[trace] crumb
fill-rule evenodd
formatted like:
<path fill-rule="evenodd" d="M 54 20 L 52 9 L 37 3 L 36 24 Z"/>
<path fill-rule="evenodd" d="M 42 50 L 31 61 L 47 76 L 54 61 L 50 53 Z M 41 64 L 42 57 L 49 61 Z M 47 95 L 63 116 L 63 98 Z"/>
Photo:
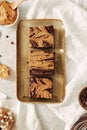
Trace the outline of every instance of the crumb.
<path fill-rule="evenodd" d="M 6 34 L 6 38 L 9 38 L 8 34 L 7 36 Z"/>
<path fill-rule="evenodd" d="M 9 78 L 9 68 L 5 65 L 0 64 L 0 77 L 1 79 L 5 79 Z"/>
<path fill-rule="evenodd" d="M 3 56 L 1 55 L 0 55 L 1 58 Z"/>
<path fill-rule="evenodd" d="M 11 44 L 14 44 L 14 42 L 11 42 Z"/>

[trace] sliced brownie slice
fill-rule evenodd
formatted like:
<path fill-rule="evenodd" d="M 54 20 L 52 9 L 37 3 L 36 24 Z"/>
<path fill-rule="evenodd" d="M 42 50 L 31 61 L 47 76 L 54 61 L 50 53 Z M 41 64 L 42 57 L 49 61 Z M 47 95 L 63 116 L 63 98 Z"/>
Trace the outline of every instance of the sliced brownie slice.
<path fill-rule="evenodd" d="M 31 77 L 30 80 L 30 86 L 29 97 L 36 98 L 46 98 L 47 99 L 52 98 L 52 89 L 53 85 L 52 80 L 51 78 L 41 78 Z"/>
<path fill-rule="evenodd" d="M 29 27 L 29 46 L 32 48 L 54 48 L 54 28 L 51 24 L 50 26 L 46 26 L 34 27 Z"/>
<path fill-rule="evenodd" d="M 29 67 L 30 75 L 37 76 L 44 76 L 42 75 L 46 76 L 50 76 L 54 75 L 54 53 L 51 51 L 36 50 L 32 50 L 31 52 L 30 50 L 29 61 Z"/>

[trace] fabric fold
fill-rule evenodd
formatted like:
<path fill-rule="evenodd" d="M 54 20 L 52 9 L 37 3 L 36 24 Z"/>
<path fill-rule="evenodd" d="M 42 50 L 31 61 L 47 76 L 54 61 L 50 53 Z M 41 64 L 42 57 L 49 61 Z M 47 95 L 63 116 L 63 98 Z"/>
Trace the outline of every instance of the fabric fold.
<path fill-rule="evenodd" d="M 87 66 L 87 23 L 86 25 L 87 17 L 87 13 L 85 8 L 87 4 L 87 2 L 84 0 L 85 1 L 77 0 L 65 0 L 67 1 L 61 0 L 56 0 L 53 2 L 49 2 L 49 0 L 46 0 L 43 2 L 39 0 L 36 0 L 36 3 L 31 8 L 27 14 L 26 17 L 27 19 L 36 18 L 55 18 L 60 19 L 63 21 L 66 34 L 66 40 L 65 44 L 66 48 L 66 61 L 67 59 L 66 66 L 66 77 L 67 75 L 66 82 L 66 95 L 64 100 L 63 103 L 59 104 L 53 104 L 47 105 L 50 111 L 51 110 L 53 112 L 59 117 L 66 122 L 65 130 L 70 130 L 71 127 L 75 121 L 79 118 L 81 114 L 85 113 L 85 109 L 84 111 L 79 104 L 78 99 L 79 91 L 80 93 L 81 89 L 87 85 L 87 75 L 86 73 L 87 69 L 86 64 Z M 34 14 L 35 10 L 37 12 Z M 43 13 L 38 13 L 41 12 Z M 39 6 L 40 4 L 40 8 Z"/>
<path fill-rule="evenodd" d="M 9 99 L 1 101 L 0 102 L 0 107 L 4 107 L 9 109 L 14 113 L 15 119 L 15 123 L 13 129 L 14 130 L 26 130 L 24 129 L 29 130 L 43 130 L 43 129 L 42 127 L 36 111 L 34 104 L 30 104 L 22 103 L 18 101 L 15 99 Z"/>

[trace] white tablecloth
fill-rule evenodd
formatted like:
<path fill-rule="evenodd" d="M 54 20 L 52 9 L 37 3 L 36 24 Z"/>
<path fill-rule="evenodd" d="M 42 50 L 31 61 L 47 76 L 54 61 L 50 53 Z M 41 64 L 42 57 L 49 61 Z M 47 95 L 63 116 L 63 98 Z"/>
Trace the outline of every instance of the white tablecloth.
<path fill-rule="evenodd" d="M 16 76 L 15 78 L 16 72 L 16 26 L 15 26 L 11 28 L 4 28 L 0 27 L 0 55 L 2 55 L 2 57 L 0 57 L 0 63 L 4 64 L 10 67 L 11 71 L 9 80 L 0 80 L 0 92 L 2 92 L 0 98 L 0 105 L 9 108 L 14 112 L 16 120 L 15 126 L 14 126 L 13 130 L 69 130 L 73 123 L 78 119 L 81 114 L 85 112 L 80 106 L 77 99 L 79 91 L 85 86 L 87 85 L 87 73 L 86 75 L 87 67 L 87 15 L 87 11 L 86 13 L 87 5 L 87 1 L 85 0 L 53 0 L 54 1 L 46 0 L 26 0 L 20 7 L 20 19 L 31 18 L 60 18 L 63 22 L 65 27 L 66 35 L 66 88 L 66 96 L 64 102 L 60 105 L 56 104 L 56 105 L 51 104 L 53 105 L 36 104 L 38 105 L 20 103 L 16 98 L 16 81 L 15 83 Z M 11 43 L 13 40 L 14 44 L 12 45 Z M 7 34 L 10 37 L 6 38 Z M 78 110 L 77 112 L 77 108 L 78 106 Z M 6 94 L 7 98 L 5 96 Z"/>

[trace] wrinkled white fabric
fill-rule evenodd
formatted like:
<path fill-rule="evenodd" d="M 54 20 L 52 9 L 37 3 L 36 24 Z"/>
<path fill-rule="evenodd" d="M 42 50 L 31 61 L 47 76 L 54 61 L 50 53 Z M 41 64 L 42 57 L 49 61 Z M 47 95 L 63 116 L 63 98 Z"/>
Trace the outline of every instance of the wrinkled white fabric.
<path fill-rule="evenodd" d="M 31 129 L 36 130 L 43 130 L 43 129 L 39 120 L 36 112 L 35 107 L 33 104 L 28 104 L 22 103 L 18 101 L 15 99 L 9 99 L 5 100 L 5 98 L 1 101 L 0 102 L 0 107 L 4 107 L 10 109 L 14 114 L 15 118 L 15 122 L 14 126 L 12 130 L 33 130 Z M 3 94 L 0 94 L 0 98 L 2 95 Z"/>
<path fill-rule="evenodd" d="M 13 46 L 10 45 L 10 42 L 13 41 L 15 42 L 16 36 L 16 28 L 14 27 L 6 29 L 2 28 L 0 28 L 0 33 L 2 30 L 2 36 L 0 39 L 0 53 L 2 56 L 2 58 L 0 58 L 0 63 L 6 64 L 6 65 L 10 67 L 10 73 L 11 71 L 10 79 L 8 80 L 0 80 L 0 105 L 1 107 L 5 107 L 10 109 L 14 112 L 15 116 L 15 125 L 13 129 L 14 130 L 70 130 L 71 127 L 75 121 L 79 118 L 81 114 L 86 112 L 80 107 L 78 100 L 78 95 L 80 91 L 83 87 L 87 85 L 87 0 L 34 0 L 36 1 L 30 0 L 25 1 L 20 7 L 20 18 L 24 19 L 26 14 L 26 19 L 39 18 L 55 18 L 60 19 L 63 21 L 65 29 L 66 35 L 66 40 L 65 44 L 66 48 L 66 94 L 64 102 L 60 104 L 51 104 L 45 105 L 39 104 L 37 105 L 21 103 L 17 99 L 8 99 L 8 95 L 11 98 L 17 97 L 16 96 L 16 81 L 15 83 L 16 77 L 16 66 L 15 68 L 16 58 L 16 44 Z M 64 129 L 61 127 L 63 123 L 62 121 L 59 122 L 58 118 L 61 118 L 66 124 Z M 10 35 L 8 39 L 5 38 L 6 35 Z M 43 118 L 43 120 L 40 119 Z"/>
<path fill-rule="evenodd" d="M 10 28 L 5 28 L 1 26 L 0 27 L 0 55 L 1 55 L 0 59 L 0 63 L 7 65 L 10 69 L 10 75 L 9 79 L 6 80 L 0 79 L 0 107 L 5 107 L 13 111 L 15 118 L 15 122 L 14 126 L 12 130 L 43 130 L 35 108 L 34 104 L 23 103 L 18 101 L 18 100 L 14 98 L 16 98 L 16 25 Z M 20 5 L 20 17 L 21 19 L 25 18 L 25 16 L 28 10 L 33 3 L 31 2 L 34 0 L 30 0 L 28 1 L 22 2 L 24 3 Z M 12 2 L 14 1 L 15 3 L 15 0 L 9 0 L 8 1 Z M 11 44 L 11 42 L 14 42 L 14 45 Z M 5 37 L 8 36 L 8 38 Z"/>
<path fill-rule="evenodd" d="M 65 44 L 66 48 L 66 94 L 64 102 L 60 104 L 54 104 L 56 105 L 50 104 L 52 105 L 47 105 L 49 109 L 50 110 L 51 110 L 59 117 L 66 122 L 65 130 L 70 130 L 71 127 L 75 121 L 79 118 L 82 113 L 85 113 L 85 109 L 84 111 L 79 104 L 78 99 L 79 91 L 80 93 L 81 89 L 87 85 L 87 1 L 85 0 L 56 0 L 52 1 L 48 0 L 36 0 L 33 5 L 29 10 L 26 16 L 28 18 L 26 19 L 39 18 L 53 18 L 60 19 L 63 21 L 65 29 L 66 35 L 66 40 Z"/>

